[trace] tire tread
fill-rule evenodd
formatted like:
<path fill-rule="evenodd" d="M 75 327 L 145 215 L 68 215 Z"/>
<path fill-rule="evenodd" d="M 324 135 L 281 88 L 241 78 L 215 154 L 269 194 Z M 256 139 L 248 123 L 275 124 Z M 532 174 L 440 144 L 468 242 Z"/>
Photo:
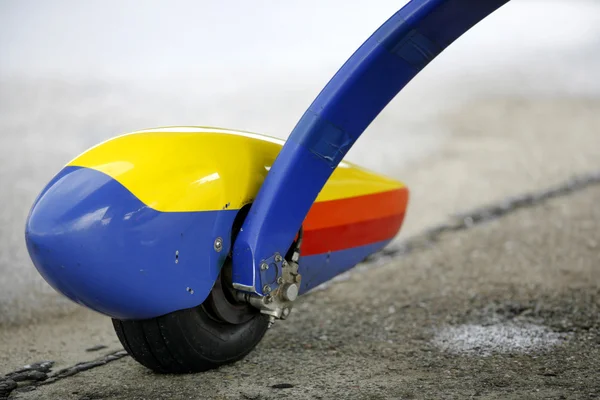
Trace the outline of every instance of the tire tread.
<path fill-rule="evenodd" d="M 269 320 L 260 313 L 244 324 L 234 325 L 216 321 L 200 306 L 195 308 L 177 311 L 160 317 L 144 320 L 113 320 L 113 325 L 118 337 L 125 349 L 136 361 L 155 372 L 164 373 L 186 373 L 206 371 L 242 359 L 258 344 L 266 332 Z"/>

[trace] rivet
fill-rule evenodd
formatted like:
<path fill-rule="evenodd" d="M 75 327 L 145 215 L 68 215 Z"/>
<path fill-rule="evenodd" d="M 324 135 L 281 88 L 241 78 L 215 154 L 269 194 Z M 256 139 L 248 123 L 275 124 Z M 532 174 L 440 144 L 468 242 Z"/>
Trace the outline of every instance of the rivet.
<path fill-rule="evenodd" d="M 218 237 L 214 242 L 214 247 L 215 251 L 219 252 L 222 250 L 223 246 L 223 241 L 221 237 Z"/>

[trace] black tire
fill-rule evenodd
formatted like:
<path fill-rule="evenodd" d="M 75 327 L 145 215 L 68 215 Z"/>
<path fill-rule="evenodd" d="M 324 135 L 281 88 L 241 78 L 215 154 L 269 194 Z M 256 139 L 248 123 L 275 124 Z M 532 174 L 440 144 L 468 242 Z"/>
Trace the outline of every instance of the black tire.
<path fill-rule="evenodd" d="M 245 356 L 260 342 L 268 327 L 268 317 L 247 305 L 246 316 L 240 319 L 240 305 L 236 304 L 231 312 L 230 321 L 237 319 L 238 323 L 225 322 L 219 315 L 224 315 L 224 312 L 219 313 L 212 309 L 215 303 L 211 296 L 222 293 L 220 278 L 216 283 L 210 297 L 199 307 L 177 311 L 160 317 L 144 320 L 121 320 L 113 319 L 114 328 L 120 341 L 126 350 L 136 361 L 155 372 L 164 373 L 184 373 L 201 372 L 240 360 Z"/>
<path fill-rule="evenodd" d="M 203 304 L 197 307 L 178 311 L 162 316 L 145 320 L 121 320 L 113 319 L 113 326 L 120 341 L 129 355 L 141 364 L 156 372 L 163 373 L 184 373 L 201 372 L 240 360 L 250 352 L 260 341 L 268 329 L 269 318 L 247 303 L 239 303 L 231 286 L 231 259 L 228 258 L 210 294 Z M 233 243 L 251 206 L 246 204 L 238 214 L 232 228 L 232 241 Z"/>

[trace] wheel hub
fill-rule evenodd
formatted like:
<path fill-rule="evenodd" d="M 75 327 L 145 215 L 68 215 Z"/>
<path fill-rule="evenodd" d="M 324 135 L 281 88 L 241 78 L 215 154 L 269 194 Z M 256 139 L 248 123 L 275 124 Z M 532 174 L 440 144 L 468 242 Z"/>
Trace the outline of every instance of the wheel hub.
<path fill-rule="evenodd" d="M 216 281 L 214 286 L 205 302 L 209 312 L 215 317 L 223 322 L 231 324 L 242 324 L 249 321 L 256 315 L 258 311 L 248 303 L 238 301 L 235 295 L 235 292 L 231 285 L 231 263 L 229 259 L 224 266 L 219 276 Z"/>

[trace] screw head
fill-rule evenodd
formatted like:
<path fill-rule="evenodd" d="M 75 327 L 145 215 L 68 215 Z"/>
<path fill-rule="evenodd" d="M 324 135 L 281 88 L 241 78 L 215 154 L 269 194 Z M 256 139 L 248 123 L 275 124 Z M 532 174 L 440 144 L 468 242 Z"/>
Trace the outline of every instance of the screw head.
<path fill-rule="evenodd" d="M 275 261 L 277 262 L 281 262 L 283 260 L 282 256 L 278 253 L 276 253 L 275 256 Z"/>
<path fill-rule="evenodd" d="M 214 247 L 215 251 L 219 252 L 222 251 L 223 247 L 223 241 L 221 237 L 218 237 L 214 242 Z"/>
<path fill-rule="evenodd" d="M 269 295 L 267 296 L 266 297 L 265 302 L 268 304 L 272 303 L 274 301 L 273 296 Z"/>
<path fill-rule="evenodd" d="M 282 284 L 284 281 L 283 277 L 279 277 L 278 279 L 277 277 L 277 282 L 278 284 Z"/>
<path fill-rule="evenodd" d="M 269 265 L 268 264 L 263 262 L 264 263 L 261 263 L 260 269 L 263 271 L 265 271 L 269 269 Z"/>
<path fill-rule="evenodd" d="M 269 285 L 264 285 L 263 288 L 263 292 L 266 293 L 270 293 L 271 291 L 271 289 Z"/>

